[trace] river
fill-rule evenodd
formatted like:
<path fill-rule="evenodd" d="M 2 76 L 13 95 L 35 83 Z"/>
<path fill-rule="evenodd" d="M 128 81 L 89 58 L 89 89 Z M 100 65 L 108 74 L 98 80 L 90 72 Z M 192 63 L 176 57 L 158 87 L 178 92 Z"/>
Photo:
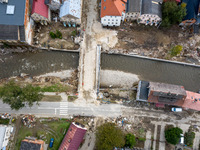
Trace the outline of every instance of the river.
<path fill-rule="evenodd" d="M 200 88 L 200 67 L 191 66 L 165 62 L 146 59 L 139 58 L 130 56 L 117 55 L 113 54 L 102 54 L 101 61 L 101 69 L 106 70 L 106 69 L 111 70 L 117 70 L 134 74 L 138 75 L 141 80 L 169 83 L 173 84 L 182 85 L 187 89 L 185 90 L 198 91 Z M 0 78 L 5 78 L 18 75 L 21 73 L 25 73 L 29 74 L 33 76 L 39 75 L 55 71 L 67 70 L 72 69 L 77 69 L 79 60 L 79 53 L 73 52 L 49 51 L 43 51 L 35 53 L 28 53 L 5 55 L 2 61 L 0 59 Z"/>

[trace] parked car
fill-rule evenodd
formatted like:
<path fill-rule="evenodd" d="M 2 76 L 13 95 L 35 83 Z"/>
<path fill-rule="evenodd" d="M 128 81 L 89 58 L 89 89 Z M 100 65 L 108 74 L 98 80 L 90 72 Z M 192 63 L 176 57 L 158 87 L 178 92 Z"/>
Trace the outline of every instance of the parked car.
<path fill-rule="evenodd" d="M 181 136 L 179 143 L 183 145 L 184 145 L 184 135 L 182 134 L 180 134 Z"/>
<path fill-rule="evenodd" d="M 53 147 L 54 139 L 55 138 L 51 138 L 50 141 L 49 147 L 52 148 Z"/>
<path fill-rule="evenodd" d="M 172 107 L 171 111 L 176 112 L 182 112 L 182 108 L 178 108 Z"/>

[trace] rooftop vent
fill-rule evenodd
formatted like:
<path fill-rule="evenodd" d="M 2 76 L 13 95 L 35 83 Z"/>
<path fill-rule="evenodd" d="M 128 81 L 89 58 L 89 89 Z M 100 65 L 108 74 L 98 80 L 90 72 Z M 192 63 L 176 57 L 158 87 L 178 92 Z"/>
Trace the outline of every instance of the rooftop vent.
<path fill-rule="evenodd" d="M 0 0 L 1 3 L 5 2 L 3 3 L 8 3 L 8 0 Z"/>
<path fill-rule="evenodd" d="M 13 5 L 7 5 L 6 15 L 7 14 L 14 14 L 15 6 Z"/>

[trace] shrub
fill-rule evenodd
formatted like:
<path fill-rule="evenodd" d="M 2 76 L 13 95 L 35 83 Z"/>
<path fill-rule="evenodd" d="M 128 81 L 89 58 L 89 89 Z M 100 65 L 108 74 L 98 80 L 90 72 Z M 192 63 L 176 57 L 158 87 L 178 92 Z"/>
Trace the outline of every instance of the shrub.
<path fill-rule="evenodd" d="M 130 148 L 134 148 L 132 147 L 136 144 L 135 137 L 134 135 L 129 133 L 129 134 L 126 135 L 125 140 L 126 138 L 125 146 Z"/>
<path fill-rule="evenodd" d="M 56 38 L 62 39 L 62 33 L 58 30 L 56 30 Z"/>
<path fill-rule="evenodd" d="M 52 32 L 50 32 L 50 34 L 51 38 L 55 39 L 56 38 L 56 34 Z"/>
<path fill-rule="evenodd" d="M 113 150 L 114 147 L 124 147 L 125 143 L 125 138 L 123 133 L 120 128 L 116 127 L 115 124 L 111 123 L 106 123 L 97 128 L 96 137 L 96 146 L 97 150 Z"/>
<path fill-rule="evenodd" d="M 184 48 L 180 45 L 177 45 L 173 47 L 170 51 L 170 54 L 173 58 L 173 56 L 177 56 L 179 53 L 180 55 L 180 53 L 183 49 Z"/>
<path fill-rule="evenodd" d="M 77 31 L 75 29 L 73 32 L 72 30 L 71 36 L 76 36 L 77 35 Z"/>
<path fill-rule="evenodd" d="M 181 137 L 180 133 L 181 135 L 183 133 L 182 129 L 181 129 L 177 127 L 173 128 L 175 127 L 171 128 L 170 128 L 166 130 L 165 131 L 165 138 L 167 142 L 174 145 L 178 144 Z"/>
<path fill-rule="evenodd" d="M 192 147 L 193 146 L 193 142 L 195 137 L 195 133 L 190 131 L 189 131 L 185 133 L 184 138 L 185 138 L 184 143 L 188 146 Z"/>

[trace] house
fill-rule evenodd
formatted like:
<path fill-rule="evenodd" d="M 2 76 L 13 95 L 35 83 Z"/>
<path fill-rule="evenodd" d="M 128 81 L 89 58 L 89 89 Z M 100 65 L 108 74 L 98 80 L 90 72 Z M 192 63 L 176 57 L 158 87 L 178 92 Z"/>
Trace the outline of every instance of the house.
<path fill-rule="evenodd" d="M 45 22 L 49 22 L 51 20 L 50 17 L 51 19 L 50 14 L 50 10 L 46 4 L 45 5 L 45 0 L 33 0 L 32 8 L 31 17 L 35 22 L 43 22 L 41 21 Z"/>
<path fill-rule="evenodd" d="M 120 26 L 122 20 L 123 22 L 125 18 L 126 5 L 127 1 L 128 0 L 101 0 L 101 24 L 104 26 Z"/>
<path fill-rule="evenodd" d="M 83 127 L 84 126 L 78 123 L 73 122 L 70 126 L 61 144 L 59 148 L 59 150 L 78 150 L 78 149 L 80 145 L 83 140 L 85 134 L 87 130 L 87 129 Z"/>
<path fill-rule="evenodd" d="M 62 3 L 62 0 L 45 0 L 45 4 L 49 6 L 50 10 L 57 11 L 55 10 L 59 10 Z"/>
<path fill-rule="evenodd" d="M 11 126 L 0 125 L 0 149 L 6 149 L 6 145 L 7 146 L 11 135 L 13 131 L 13 127 Z"/>
<path fill-rule="evenodd" d="M 29 17 L 29 0 L 8 0 L 8 1 L 1 3 L 0 4 L 0 40 L 3 41 L 15 41 L 26 42 L 29 44 L 31 44 L 32 40 L 32 30 L 33 22 Z"/>
<path fill-rule="evenodd" d="M 137 97 L 137 101 L 141 101 L 146 102 L 153 103 L 157 105 L 169 105 L 181 107 L 185 109 L 191 109 L 195 110 L 200 111 L 200 94 L 194 92 L 188 91 L 185 90 L 183 86 L 169 84 L 163 83 L 152 82 L 144 81 L 140 81 L 138 85 Z"/>
<path fill-rule="evenodd" d="M 126 17 L 125 17 L 128 21 L 133 20 L 137 20 L 140 15 L 140 9 L 142 0 L 129 0 L 127 1 L 126 10 Z"/>
<path fill-rule="evenodd" d="M 155 24 L 157 26 L 162 20 L 162 15 L 161 4 L 162 0 L 142 0 L 140 15 L 138 18 L 138 23 L 144 24 L 147 25 L 149 25 L 147 24 L 151 25 Z"/>
<path fill-rule="evenodd" d="M 42 140 L 38 140 L 35 138 L 29 138 L 22 140 L 20 148 L 20 150 L 44 150 L 44 148 L 45 142 Z"/>
<path fill-rule="evenodd" d="M 81 20 L 81 0 L 65 0 L 63 4 L 62 4 L 60 8 L 60 12 L 59 16 L 61 21 L 64 22 L 71 22 L 79 24 L 81 23 L 80 18 Z"/>

